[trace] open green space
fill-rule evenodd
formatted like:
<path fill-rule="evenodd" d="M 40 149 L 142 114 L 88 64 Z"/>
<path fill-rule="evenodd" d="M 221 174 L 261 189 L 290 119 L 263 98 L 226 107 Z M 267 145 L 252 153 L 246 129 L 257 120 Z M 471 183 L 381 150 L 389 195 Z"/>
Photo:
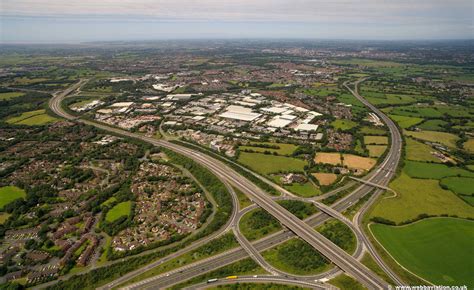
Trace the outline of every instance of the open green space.
<path fill-rule="evenodd" d="M 431 147 L 423 143 L 418 141 L 411 138 L 406 138 L 406 149 L 405 147 L 406 153 L 406 159 L 408 160 L 419 161 L 434 162 L 441 163 L 442 161 L 438 158 L 434 156 L 431 152 L 436 151 Z"/>
<path fill-rule="evenodd" d="M 321 190 L 312 183 L 308 181 L 309 182 L 307 182 L 303 184 L 297 183 L 293 183 L 290 185 L 285 185 L 284 188 L 299 196 L 304 197 L 311 197 L 316 196 L 321 194 Z"/>
<path fill-rule="evenodd" d="M 303 160 L 289 157 L 281 156 L 277 156 L 257 153 L 253 153 L 241 152 L 238 158 L 238 162 L 248 167 L 258 173 L 266 175 L 266 174 L 282 172 L 304 172 L 304 166 L 307 165 L 307 162 Z"/>
<path fill-rule="evenodd" d="M 384 136 L 364 136 L 364 143 L 366 144 L 383 145 L 387 145 L 388 143 L 388 137 Z"/>
<path fill-rule="evenodd" d="M 382 93 L 378 94 L 363 92 L 364 97 L 372 104 L 376 106 L 379 105 L 399 105 L 412 103 L 417 101 L 416 100 L 413 96 L 409 95 L 391 94 L 384 94 Z"/>
<path fill-rule="evenodd" d="M 293 238 L 270 249 L 263 252 L 262 255 L 265 260 L 274 267 L 285 272 L 298 275 L 312 275 L 324 272 L 331 267 L 330 262 L 314 248 L 304 241 L 298 238 Z"/>
<path fill-rule="evenodd" d="M 266 151 L 269 152 L 273 153 L 275 152 L 280 155 L 290 155 L 296 150 L 297 146 L 293 144 L 285 143 L 263 142 L 253 142 L 248 145 L 243 146 L 239 146 L 239 149 L 243 151 L 248 150 L 254 151 L 255 152 L 262 153 Z"/>
<path fill-rule="evenodd" d="M 421 124 L 417 126 L 419 128 L 423 130 L 436 131 L 443 131 L 445 130 L 443 126 L 447 125 L 448 124 L 446 121 L 437 119 L 429 119 L 431 120 L 427 120 Z"/>
<path fill-rule="evenodd" d="M 3 93 L 0 93 L 0 100 L 8 100 L 19 97 L 24 95 L 24 93 L 20 92 L 7 92 Z"/>
<path fill-rule="evenodd" d="M 349 130 L 357 126 L 357 123 L 353 121 L 349 120 L 342 119 L 338 119 L 334 121 L 330 124 L 336 129 L 340 129 L 345 131 L 348 130 Z"/>
<path fill-rule="evenodd" d="M 474 251 L 474 222 L 460 219 L 448 218 L 430 218 L 411 224 L 397 227 L 379 224 L 372 224 L 370 228 L 376 238 L 393 257 L 396 261 L 412 272 L 436 285 L 467 285 L 469 290 L 474 287 L 474 277 L 471 270 L 474 269 L 474 260 L 471 255 Z"/>
<path fill-rule="evenodd" d="M 333 285 L 339 288 L 339 289 L 343 289 L 360 290 L 367 289 L 355 279 L 345 274 L 341 274 L 333 278 L 327 282 Z"/>
<path fill-rule="evenodd" d="M 106 201 L 101 204 L 103 206 L 107 206 L 117 201 L 118 200 L 114 197 L 110 197 L 110 198 L 106 200 Z"/>
<path fill-rule="evenodd" d="M 417 179 L 409 177 L 406 173 L 402 172 L 397 178 L 390 183 L 390 187 L 396 191 L 398 195 L 390 198 L 382 198 L 376 205 L 371 213 L 371 217 L 380 217 L 398 223 L 404 222 L 409 220 L 416 219 L 420 214 L 437 215 L 455 215 L 465 218 L 474 218 L 474 212 L 471 206 L 466 203 L 452 192 L 441 188 L 438 180 L 424 179 Z"/>
<path fill-rule="evenodd" d="M 446 177 L 448 178 L 443 178 L 440 183 L 441 185 L 446 187 L 450 190 L 458 194 L 467 195 L 474 195 L 474 178 L 458 177 Z"/>
<path fill-rule="evenodd" d="M 453 134 L 444 132 L 432 131 L 410 131 L 404 130 L 404 134 L 412 137 L 426 141 L 439 143 L 445 145 L 449 147 L 455 148 L 456 146 L 456 142 L 459 138 L 459 137 Z"/>
<path fill-rule="evenodd" d="M 381 127 L 375 127 L 363 126 L 365 127 L 361 127 L 358 132 L 359 132 L 365 135 L 386 135 L 387 133 L 387 131 Z"/>
<path fill-rule="evenodd" d="M 131 208 L 132 202 L 130 201 L 125 201 L 127 202 L 122 202 L 117 204 L 108 211 L 106 215 L 106 221 L 108 222 L 112 222 L 123 216 L 129 216 L 131 212 Z"/>
<path fill-rule="evenodd" d="M 17 199 L 24 198 L 26 197 L 26 192 L 22 189 L 15 186 L 5 186 L 0 188 L 0 211 L 6 205 Z"/>
<path fill-rule="evenodd" d="M 0 225 L 4 223 L 11 215 L 11 214 L 3 212 L 0 212 Z"/>
<path fill-rule="evenodd" d="M 471 138 L 463 144 L 463 148 L 472 153 L 474 153 L 474 138 Z"/>
<path fill-rule="evenodd" d="M 366 145 L 366 147 L 369 152 L 369 157 L 374 157 L 378 158 L 379 157 L 384 153 L 387 147 L 387 145 Z"/>
<path fill-rule="evenodd" d="M 56 121 L 57 119 L 53 117 L 48 115 L 44 109 L 40 109 L 42 110 L 37 110 L 23 113 L 19 116 L 11 117 L 6 120 L 7 123 L 12 124 L 19 124 L 32 126 L 37 125 L 42 125 Z"/>
<path fill-rule="evenodd" d="M 411 161 L 405 161 L 403 170 L 411 177 L 415 178 L 434 179 L 440 179 L 445 177 L 456 176 L 470 177 L 474 177 L 474 173 L 464 169 L 458 167 L 441 164 Z"/>
<path fill-rule="evenodd" d="M 422 118 L 405 116 L 390 114 L 389 113 L 389 117 L 399 125 L 399 127 L 404 128 L 408 128 L 412 126 L 416 125 L 420 123 L 425 119 Z"/>

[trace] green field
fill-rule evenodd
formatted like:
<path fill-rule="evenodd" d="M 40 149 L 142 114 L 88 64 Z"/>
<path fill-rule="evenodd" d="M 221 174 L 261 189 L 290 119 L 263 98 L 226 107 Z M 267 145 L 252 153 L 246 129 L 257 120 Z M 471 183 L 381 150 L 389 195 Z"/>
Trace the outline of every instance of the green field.
<path fill-rule="evenodd" d="M 112 222 L 123 216 L 129 216 L 131 212 L 131 208 L 132 202 L 130 201 L 125 201 L 127 202 L 123 202 L 119 203 L 109 210 L 106 215 L 106 221 L 108 222 Z"/>
<path fill-rule="evenodd" d="M 285 272 L 300 275 L 312 275 L 324 272 L 331 267 L 330 263 L 322 255 L 306 242 L 301 240 L 298 238 L 293 238 L 270 249 L 263 252 L 262 255 L 267 262 L 276 268 Z"/>
<path fill-rule="evenodd" d="M 409 161 L 405 161 L 404 168 L 403 170 L 411 177 L 415 178 L 434 179 L 440 179 L 444 177 L 457 176 L 470 177 L 474 177 L 474 173 L 458 167 L 450 167 L 446 165 L 442 164 L 438 164 L 422 162 Z"/>
<path fill-rule="evenodd" d="M 258 173 L 266 175 L 266 174 L 282 172 L 297 172 L 295 171 L 304 172 L 304 166 L 307 165 L 307 162 L 300 159 L 282 156 L 278 156 L 254 153 L 241 152 L 238 157 L 238 161 Z"/>
<path fill-rule="evenodd" d="M 388 143 L 388 137 L 384 136 L 364 136 L 364 143 L 366 144 L 383 145 L 387 145 Z"/>
<path fill-rule="evenodd" d="M 1 212 L 0 213 L 0 225 L 4 223 L 11 215 L 12 214 Z"/>
<path fill-rule="evenodd" d="M 267 151 L 272 153 L 275 152 L 280 155 L 290 155 L 294 152 L 297 147 L 296 145 L 292 144 L 284 143 L 262 142 L 252 142 L 248 145 L 244 146 L 239 146 L 239 149 L 243 151 L 244 150 L 251 150 L 255 152 L 263 153 L 263 152 Z M 276 146 L 280 147 L 278 149 L 272 148 L 266 148 L 258 145 Z"/>
<path fill-rule="evenodd" d="M 440 184 L 445 186 L 452 191 L 458 194 L 467 195 L 473 195 L 474 193 L 474 178 L 458 177 L 446 177 L 448 178 L 443 178 L 440 183 Z"/>
<path fill-rule="evenodd" d="M 448 124 L 446 121 L 437 119 L 430 119 L 432 120 L 428 120 L 417 126 L 419 128 L 423 130 L 438 131 L 444 131 L 443 125 L 444 126 Z"/>
<path fill-rule="evenodd" d="M 311 197 L 316 196 L 321 194 L 321 193 L 320 189 L 315 186 L 310 182 L 309 181 L 303 184 L 298 183 L 294 183 L 290 185 L 285 185 L 284 188 L 297 195 L 303 197 Z"/>
<path fill-rule="evenodd" d="M 452 192 L 441 188 L 438 180 L 422 179 L 416 179 L 409 177 L 406 173 L 402 172 L 395 180 L 390 183 L 390 187 L 396 191 L 399 195 L 398 197 L 381 199 L 371 213 L 371 217 L 381 217 L 398 223 L 417 218 L 420 214 L 439 215 L 445 214 L 450 215 L 456 215 L 463 218 L 470 217 L 474 217 L 474 212 L 470 206 Z"/>
<path fill-rule="evenodd" d="M 379 127 L 371 127 L 365 126 L 359 129 L 361 130 L 357 131 L 359 132 L 365 135 L 365 134 L 370 135 L 386 135 L 387 133 L 388 132 L 384 129 Z"/>
<path fill-rule="evenodd" d="M 341 274 L 327 282 L 341 289 L 361 290 L 366 289 L 363 285 L 353 278 L 344 274 Z"/>
<path fill-rule="evenodd" d="M 20 92 L 7 92 L 3 93 L 0 93 L 0 100 L 8 100 L 19 97 L 24 95 L 24 93 Z"/>
<path fill-rule="evenodd" d="M 419 161 L 436 162 L 441 163 L 441 160 L 434 156 L 431 152 L 436 150 L 433 149 L 429 146 L 425 144 L 415 140 L 411 138 L 406 138 L 406 159 L 408 160 Z"/>
<path fill-rule="evenodd" d="M 5 186 L 0 188 L 0 211 L 6 205 L 17 199 L 26 197 L 26 192 L 22 189 L 19 188 L 15 186 Z"/>
<path fill-rule="evenodd" d="M 453 134 L 448 133 L 444 132 L 432 131 L 408 131 L 404 130 L 404 134 L 415 138 L 431 142 L 435 142 L 454 148 L 456 147 L 456 142 L 459 138 L 459 137 Z"/>
<path fill-rule="evenodd" d="M 474 153 L 474 138 L 471 138 L 463 144 L 464 149 L 465 149 L 470 152 L 473 153 Z"/>
<path fill-rule="evenodd" d="M 381 156 L 385 151 L 387 147 L 386 145 L 367 145 L 366 147 L 369 152 L 369 157 L 375 157 L 377 158 Z"/>
<path fill-rule="evenodd" d="M 408 128 L 417 124 L 421 123 L 424 119 L 416 117 L 403 116 L 397 115 L 389 114 L 389 117 L 399 125 L 399 127 L 404 128 Z"/>
<path fill-rule="evenodd" d="M 474 259 L 471 258 L 474 251 L 474 222 L 465 220 L 449 218 L 434 218 L 423 220 L 406 226 L 396 227 L 378 224 L 373 224 L 370 228 L 377 239 L 394 258 L 407 269 L 436 285 L 467 285 L 469 290 L 474 287 L 474 275 L 471 274 L 474 267 Z"/>
<path fill-rule="evenodd" d="M 349 120 L 342 119 L 338 119 L 334 121 L 330 124 L 336 129 L 340 129 L 346 131 L 344 130 L 349 130 L 357 126 L 357 123 L 353 121 Z"/>
<path fill-rule="evenodd" d="M 11 117 L 6 120 L 7 123 L 12 124 L 17 124 L 33 126 L 36 125 L 42 125 L 50 123 L 56 121 L 57 119 L 46 114 L 46 111 L 43 109 L 39 110 L 22 113 L 20 116 Z"/>

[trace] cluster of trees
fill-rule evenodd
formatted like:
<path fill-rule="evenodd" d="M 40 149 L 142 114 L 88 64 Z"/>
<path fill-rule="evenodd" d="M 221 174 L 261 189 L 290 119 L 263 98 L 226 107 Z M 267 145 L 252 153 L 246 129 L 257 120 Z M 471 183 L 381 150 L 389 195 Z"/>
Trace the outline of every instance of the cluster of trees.
<path fill-rule="evenodd" d="M 303 219 L 310 215 L 314 214 L 317 211 L 315 207 L 311 204 L 296 200 L 282 200 L 278 202 L 278 203 L 293 214 L 300 219 Z"/>
<path fill-rule="evenodd" d="M 305 271 L 310 272 L 329 263 L 328 260 L 307 243 L 299 239 L 293 239 L 286 243 L 285 243 L 278 247 L 278 253 L 277 255 L 278 259 L 284 262 L 294 268 Z"/>

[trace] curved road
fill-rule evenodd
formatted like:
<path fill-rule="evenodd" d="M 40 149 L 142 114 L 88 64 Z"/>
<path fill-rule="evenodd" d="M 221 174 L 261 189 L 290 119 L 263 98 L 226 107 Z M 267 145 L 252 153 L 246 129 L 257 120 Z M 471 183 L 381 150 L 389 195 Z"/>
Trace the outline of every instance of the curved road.
<path fill-rule="evenodd" d="M 259 188 L 247 180 L 223 163 L 208 156 L 187 148 L 162 140 L 157 140 L 139 135 L 126 131 L 101 124 L 84 120 L 78 120 L 81 122 L 92 125 L 104 130 L 134 138 L 137 138 L 150 143 L 170 149 L 191 158 L 205 166 L 218 176 L 228 181 L 252 198 L 256 203 L 275 217 L 284 225 L 289 228 L 296 234 L 315 248 L 343 270 L 353 276 L 365 285 L 371 288 L 386 288 L 389 286 L 385 282 L 355 259 L 343 251 L 323 236 L 315 231 L 308 225 L 301 221 L 275 202 L 269 197 Z M 393 154 L 392 149 L 384 161 L 382 167 L 373 174 L 371 178 L 372 182 L 382 182 L 391 175 L 384 173 L 385 167 L 389 167 L 389 173 L 391 168 L 396 168 L 398 157 L 394 163 L 391 157 Z M 52 110 L 59 115 L 70 120 L 76 118 L 68 114 L 61 109 L 60 102 L 68 93 L 55 95 L 51 100 L 50 105 Z"/>

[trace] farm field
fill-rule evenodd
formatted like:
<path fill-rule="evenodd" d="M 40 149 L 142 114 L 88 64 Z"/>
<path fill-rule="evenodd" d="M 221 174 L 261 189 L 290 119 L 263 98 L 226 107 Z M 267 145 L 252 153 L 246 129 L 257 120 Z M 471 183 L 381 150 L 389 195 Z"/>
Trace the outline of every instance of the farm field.
<path fill-rule="evenodd" d="M 320 185 L 330 185 L 336 181 L 337 179 L 337 175 L 333 173 L 312 173 L 312 174 L 318 181 Z"/>
<path fill-rule="evenodd" d="M 396 105 L 407 104 L 412 103 L 416 101 L 416 99 L 409 95 L 405 95 L 385 94 L 379 93 L 363 92 L 362 94 L 365 96 L 368 101 L 374 105 Z"/>
<path fill-rule="evenodd" d="M 389 117 L 398 124 L 401 128 L 405 129 L 418 124 L 422 122 L 425 119 L 421 118 L 415 117 L 404 116 L 389 114 Z"/>
<path fill-rule="evenodd" d="M 343 165 L 347 166 L 347 167 L 356 169 L 369 170 L 376 164 L 376 160 L 374 159 L 359 156 L 350 154 L 343 154 Z"/>
<path fill-rule="evenodd" d="M 436 131 L 442 131 L 446 130 L 441 126 L 444 126 L 448 124 L 447 122 L 443 120 L 433 119 L 432 120 L 428 120 L 417 126 L 419 128 L 423 130 Z"/>
<path fill-rule="evenodd" d="M 471 138 L 463 144 L 463 148 L 472 153 L 474 152 L 474 138 Z"/>
<path fill-rule="evenodd" d="M 384 153 L 387 147 L 386 145 L 366 145 L 366 149 L 367 148 L 369 152 L 369 156 L 372 157 L 378 158 L 379 157 Z"/>
<path fill-rule="evenodd" d="M 26 192 L 22 189 L 15 186 L 5 186 L 0 188 L 0 209 L 3 209 L 4 206 L 17 199 L 26 197 Z"/>
<path fill-rule="evenodd" d="M 436 150 L 433 149 L 429 146 L 425 144 L 411 138 L 406 138 L 406 159 L 408 160 L 419 161 L 434 162 L 441 163 L 442 161 L 433 155 L 431 152 Z"/>
<path fill-rule="evenodd" d="M 349 130 L 357 126 L 357 123 L 353 121 L 349 120 L 346 120 L 338 119 L 334 121 L 330 124 L 336 129 L 340 129 L 344 131 Z"/>
<path fill-rule="evenodd" d="M 2 225 L 11 215 L 12 214 L 1 212 L 0 213 L 0 225 Z"/>
<path fill-rule="evenodd" d="M 440 184 L 445 186 L 452 191 L 458 194 L 465 195 L 473 195 L 474 193 L 474 178 L 460 177 L 446 177 L 448 178 L 443 178 L 440 183 Z"/>
<path fill-rule="evenodd" d="M 132 205 L 131 201 L 125 201 L 127 202 L 122 202 L 117 204 L 107 212 L 106 217 L 106 221 L 111 222 L 112 222 L 123 216 L 130 216 L 131 206 Z"/>
<path fill-rule="evenodd" d="M 387 133 L 388 132 L 384 129 L 379 127 L 371 127 L 365 126 L 361 128 L 357 131 L 363 134 L 370 135 L 386 135 Z"/>
<path fill-rule="evenodd" d="M 458 167 L 450 167 L 446 165 L 442 164 L 438 164 L 422 162 L 409 161 L 405 161 L 403 170 L 411 177 L 415 178 L 434 179 L 440 179 L 444 177 L 455 176 L 474 177 L 474 173 Z"/>
<path fill-rule="evenodd" d="M 19 116 L 7 118 L 6 122 L 10 124 L 14 124 L 31 125 L 29 126 L 38 125 L 42 125 L 56 121 L 57 119 L 51 116 L 47 115 L 45 110 L 41 108 L 41 110 L 32 111 L 23 113 Z"/>
<path fill-rule="evenodd" d="M 471 258 L 474 251 L 474 222 L 460 219 L 448 218 L 429 218 L 409 225 L 396 227 L 378 224 L 372 224 L 370 228 L 376 238 L 395 259 L 399 263 L 409 270 L 436 285 L 467 285 L 469 290 L 474 287 L 474 277 L 471 270 L 474 269 L 474 259 Z"/>
<path fill-rule="evenodd" d="M 238 158 L 238 162 L 242 164 L 247 166 L 258 173 L 266 175 L 272 173 L 284 172 L 297 171 L 304 172 L 304 166 L 308 164 L 304 160 L 289 157 L 269 155 L 257 153 L 253 153 L 241 152 Z"/>
<path fill-rule="evenodd" d="M 444 132 L 432 131 L 421 131 L 417 132 L 404 130 L 404 134 L 415 138 L 431 142 L 436 142 L 444 145 L 450 147 L 455 148 L 456 146 L 456 142 L 459 138 L 459 137 L 453 134 Z"/>
<path fill-rule="evenodd" d="M 340 165 L 342 161 L 341 158 L 341 154 L 339 153 L 326 153 L 322 152 L 320 153 L 316 153 L 315 160 L 314 158 L 315 163 L 324 163 L 334 165 Z"/>
<path fill-rule="evenodd" d="M 387 145 L 388 143 L 388 137 L 384 136 L 364 136 L 364 143 L 366 144 L 383 145 Z"/>
<path fill-rule="evenodd" d="M 463 218 L 474 218 L 474 212 L 471 207 L 455 194 L 451 191 L 442 189 L 439 184 L 439 180 L 421 179 L 416 179 L 409 177 L 406 173 L 402 172 L 398 178 L 391 182 L 389 186 L 396 191 L 399 196 L 390 198 L 381 199 L 377 205 L 373 209 L 370 215 L 372 217 L 381 217 L 399 223 L 416 218 L 421 214 L 436 215 L 440 215 L 444 214 L 451 215 L 456 215 Z"/>
<path fill-rule="evenodd" d="M 0 101 L 3 100 L 8 100 L 19 97 L 24 95 L 24 93 L 20 92 L 3 92 L 5 93 L 0 93 Z"/>
<path fill-rule="evenodd" d="M 266 151 L 271 152 L 271 153 L 275 152 L 280 155 L 290 155 L 296 150 L 297 146 L 293 144 L 283 143 L 263 142 L 255 143 L 257 142 L 253 142 L 248 145 L 243 146 L 239 146 L 240 151 L 241 150 L 252 150 L 256 152 L 262 153 Z M 269 146 L 276 146 L 280 147 L 278 149 L 272 148 L 266 148 L 262 146 L 258 146 L 260 145 Z"/>

